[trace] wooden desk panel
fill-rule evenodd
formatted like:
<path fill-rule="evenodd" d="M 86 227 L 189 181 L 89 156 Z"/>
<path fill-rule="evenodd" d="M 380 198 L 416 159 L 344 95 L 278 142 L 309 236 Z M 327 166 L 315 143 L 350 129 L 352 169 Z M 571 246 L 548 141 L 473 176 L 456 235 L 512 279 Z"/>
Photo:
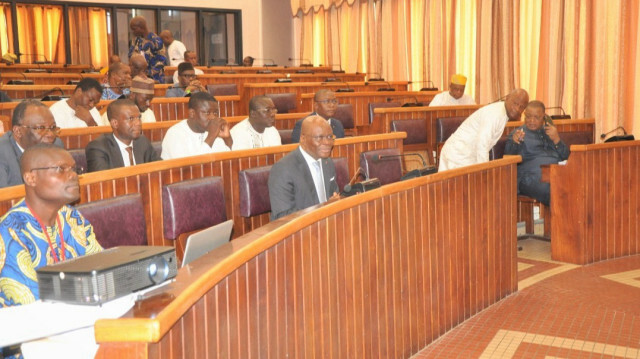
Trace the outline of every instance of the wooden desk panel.
<path fill-rule="evenodd" d="M 239 238 L 181 269 L 175 281 L 157 291 L 120 319 L 98 321 L 95 326 L 96 340 L 101 344 L 97 358 L 129 357 L 144 358 L 192 357 L 201 358 L 217 356 L 239 358 L 286 357 L 407 358 L 465 320 L 517 290 L 517 270 L 515 214 L 517 158 L 510 158 L 385 186 L 379 189 L 286 217 Z"/>
<path fill-rule="evenodd" d="M 282 74 L 291 73 L 295 73 L 299 70 L 310 70 L 316 73 L 324 73 L 330 76 L 333 74 L 330 66 L 316 66 L 312 67 L 290 66 L 271 66 L 267 67 L 261 66 L 246 67 L 242 66 L 196 66 L 196 68 L 200 69 L 206 74 L 219 74 L 223 71 L 234 71 L 239 74 L 257 74 L 258 71 L 263 71 L 268 70 L 274 73 Z M 164 66 L 165 76 L 173 76 L 173 73 L 178 70 L 176 66 Z M 364 80 L 364 76 L 362 80 Z"/>
<path fill-rule="evenodd" d="M 640 220 L 640 141 L 571 146 L 571 154 L 566 165 L 550 165 L 552 229 L 551 238 L 552 259 L 577 264 L 586 264 L 640 253 L 640 232 L 638 224 Z"/>
<path fill-rule="evenodd" d="M 6 83 L 11 80 L 21 80 L 25 79 L 34 81 L 34 85 L 65 85 L 70 81 L 78 81 L 84 78 L 93 78 L 101 82 L 105 75 L 98 73 L 81 73 L 77 72 L 71 73 L 58 72 L 46 73 L 6 73 L 2 72 L 2 79 L 5 84 Z"/>
<path fill-rule="evenodd" d="M 8 73 L 15 72 L 21 73 L 28 69 L 42 69 L 49 70 L 53 72 L 66 72 L 79 73 L 84 70 L 89 70 L 90 66 L 88 65 L 81 65 L 77 64 L 73 65 L 61 64 L 30 64 L 20 63 L 9 65 L 4 63 L 0 63 L 0 72 L 4 74 L 4 73 Z"/>
<path fill-rule="evenodd" d="M 369 127 L 369 103 L 376 102 L 381 102 L 398 101 L 402 103 L 420 102 L 427 105 L 439 91 L 419 92 L 421 91 L 397 91 L 389 92 L 367 91 L 359 91 L 361 92 L 343 93 L 335 93 L 341 104 L 352 104 L 353 108 L 354 124 L 356 128 Z M 299 108 L 303 111 L 313 111 L 313 98 L 316 93 L 305 93 L 301 95 L 302 104 Z M 372 132 L 364 132 L 367 133 L 374 133 Z"/>
<path fill-rule="evenodd" d="M 297 144 L 287 145 L 239 151 L 234 151 L 156 162 L 80 175 L 81 198 L 79 202 L 83 203 L 133 193 L 141 193 L 144 205 L 148 244 L 153 245 L 174 245 L 174 241 L 164 239 L 161 196 L 162 186 L 171 183 L 208 176 L 222 176 L 224 185 L 227 217 L 234 220 L 234 237 L 247 233 L 269 222 L 269 213 L 247 219 L 240 216 L 238 178 L 238 172 L 245 169 L 273 164 L 297 147 Z M 353 137 L 336 140 L 331 157 L 347 157 L 349 172 L 354 174 L 359 166 L 359 156 L 361 152 L 381 148 L 398 148 L 401 152 L 404 133 Z M 24 185 L 0 189 L 0 213 L 5 213 L 10 207 L 24 196 Z M 158 126 L 165 123 L 150 124 Z"/>
<path fill-rule="evenodd" d="M 350 82 L 346 83 L 334 82 L 299 82 L 295 83 L 249 83 L 245 84 L 245 95 L 243 101 L 247 101 L 254 96 L 261 95 L 268 93 L 295 93 L 298 101 L 298 107 L 293 111 L 298 112 L 305 112 L 307 108 L 302 105 L 302 94 L 313 93 L 323 88 L 333 90 L 344 88 L 348 86 L 358 92 L 370 92 L 381 87 L 391 87 L 396 89 L 396 91 L 407 91 L 407 82 Z"/>

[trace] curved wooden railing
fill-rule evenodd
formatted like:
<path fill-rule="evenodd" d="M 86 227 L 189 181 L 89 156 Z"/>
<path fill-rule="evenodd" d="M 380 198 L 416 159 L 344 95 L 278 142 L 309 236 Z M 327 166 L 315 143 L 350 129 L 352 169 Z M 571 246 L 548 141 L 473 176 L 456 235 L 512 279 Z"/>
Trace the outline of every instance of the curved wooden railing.
<path fill-rule="evenodd" d="M 516 156 L 385 186 L 379 189 L 290 215 L 234 240 L 180 270 L 176 280 L 139 303 L 121 319 L 98 321 L 95 326 L 96 339 L 100 344 L 98 358 L 129 357 L 145 358 L 264 357 L 284 358 L 317 357 L 409 357 L 453 327 L 516 290 L 516 165 L 520 158 Z"/>

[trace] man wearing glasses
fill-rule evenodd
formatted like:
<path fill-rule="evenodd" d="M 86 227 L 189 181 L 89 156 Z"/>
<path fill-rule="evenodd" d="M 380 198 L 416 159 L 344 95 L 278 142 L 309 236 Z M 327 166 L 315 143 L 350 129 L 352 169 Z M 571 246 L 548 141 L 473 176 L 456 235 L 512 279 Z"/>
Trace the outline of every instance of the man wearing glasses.
<path fill-rule="evenodd" d="M 156 161 L 160 159 L 150 142 L 142 133 L 141 115 L 137 105 L 131 99 L 117 99 L 107 107 L 107 116 L 113 131 L 111 134 L 105 134 L 90 142 L 85 149 L 88 171 L 91 172 L 129 166 Z"/>
<path fill-rule="evenodd" d="M 281 145 L 281 138 L 278 131 L 274 126 L 277 110 L 272 100 L 265 96 L 255 96 L 249 102 L 249 117 L 236 124 L 230 131 L 233 142 L 232 150 L 237 150 L 258 148 Z"/>
<path fill-rule="evenodd" d="M 92 226 L 78 211 L 67 204 L 77 201 L 80 194 L 76 164 L 70 154 L 64 149 L 45 143 L 41 143 L 27 149 L 21 159 L 21 170 L 25 185 L 25 198 L 12 207 L 0 220 L 0 253 L 4 259 L 0 264 L 0 307 L 28 304 L 40 299 L 35 271 L 41 267 L 88 254 L 99 252 L 103 249 L 96 240 Z"/>
<path fill-rule="evenodd" d="M 48 107 L 38 100 L 26 100 L 18 104 L 14 110 L 12 117 L 12 130 L 5 133 L 0 139 L 0 188 L 5 187 L 23 184 L 23 179 L 20 170 L 20 159 L 25 150 L 39 143 L 55 144 L 62 148 L 62 143 L 57 137 L 60 130 L 57 126 L 53 116 Z"/>
<path fill-rule="evenodd" d="M 334 118 L 338 105 L 338 101 L 333 91 L 326 89 L 320 89 L 314 96 L 314 102 L 313 107 L 315 111 L 308 116 L 313 116 L 318 115 L 325 119 L 329 124 L 336 138 L 343 138 L 345 135 L 344 128 L 342 122 Z M 301 124 L 304 119 L 297 121 L 292 132 L 292 142 L 297 144 L 300 140 Z"/>
<path fill-rule="evenodd" d="M 268 184 L 271 207 L 271 221 L 294 212 L 300 210 L 335 199 L 339 198 L 335 166 L 330 156 L 335 138 L 330 126 L 325 119 L 319 116 L 310 116 L 303 120 L 301 128 L 300 146 L 284 157 L 271 168 Z"/>
<path fill-rule="evenodd" d="M 197 78 L 193 65 L 188 62 L 183 62 L 178 67 L 178 83 L 167 89 L 165 97 L 182 97 L 189 96 L 193 93 L 198 92 L 207 92 L 205 88 Z"/>

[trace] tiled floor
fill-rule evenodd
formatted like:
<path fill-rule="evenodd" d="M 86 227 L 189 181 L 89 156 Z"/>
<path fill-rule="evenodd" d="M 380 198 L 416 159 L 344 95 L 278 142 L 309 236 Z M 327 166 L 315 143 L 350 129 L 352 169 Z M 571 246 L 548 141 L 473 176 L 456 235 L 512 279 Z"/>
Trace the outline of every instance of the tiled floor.
<path fill-rule="evenodd" d="M 583 266 L 579 266 L 550 261 L 550 243 L 529 238 L 518 243 L 524 248 L 519 254 L 519 291 L 475 316 L 443 336 L 414 356 L 416 358 L 538 358 L 542 359 L 563 358 L 640 358 L 640 255 Z"/>

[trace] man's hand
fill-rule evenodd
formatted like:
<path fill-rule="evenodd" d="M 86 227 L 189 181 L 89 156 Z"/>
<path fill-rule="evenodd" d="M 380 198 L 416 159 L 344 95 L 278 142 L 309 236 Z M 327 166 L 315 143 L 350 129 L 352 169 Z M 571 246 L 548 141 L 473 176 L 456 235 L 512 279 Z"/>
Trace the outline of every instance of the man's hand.
<path fill-rule="evenodd" d="M 512 137 L 513 142 L 514 142 L 517 144 L 521 144 L 521 143 L 525 136 L 525 133 L 523 129 L 517 129 L 514 133 Z"/>
<path fill-rule="evenodd" d="M 231 140 L 230 131 L 228 123 L 224 119 L 219 117 L 216 117 L 209 121 L 207 128 L 208 135 L 205 141 L 209 146 L 213 146 L 214 141 L 218 137 L 222 138 L 229 147 L 231 147 L 230 144 Z"/>
<path fill-rule="evenodd" d="M 200 81 L 196 79 L 196 80 L 191 81 L 184 91 L 189 92 L 205 92 L 207 91 L 204 86 L 200 83 Z"/>
<path fill-rule="evenodd" d="M 88 108 L 83 106 L 77 106 L 75 109 L 75 116 L 83 121 L 89 126 L 97 126 L 97 124 L 95 121 Z"/>
<path fill-rule="evenodd" d="M 336 201 L 342 198 L 341 197 L 339 193 L 340 192 L 334 192 L 332 196 L 327 200 L 328 204 L 330 202 Z"/>
<path fill-rule="evenodd" d="M 544 130 L 548 137 L 552 140 L 554 144 L 558 144 L 561 140 L 556 127 L 547 123 L 545 123 Z"/>

